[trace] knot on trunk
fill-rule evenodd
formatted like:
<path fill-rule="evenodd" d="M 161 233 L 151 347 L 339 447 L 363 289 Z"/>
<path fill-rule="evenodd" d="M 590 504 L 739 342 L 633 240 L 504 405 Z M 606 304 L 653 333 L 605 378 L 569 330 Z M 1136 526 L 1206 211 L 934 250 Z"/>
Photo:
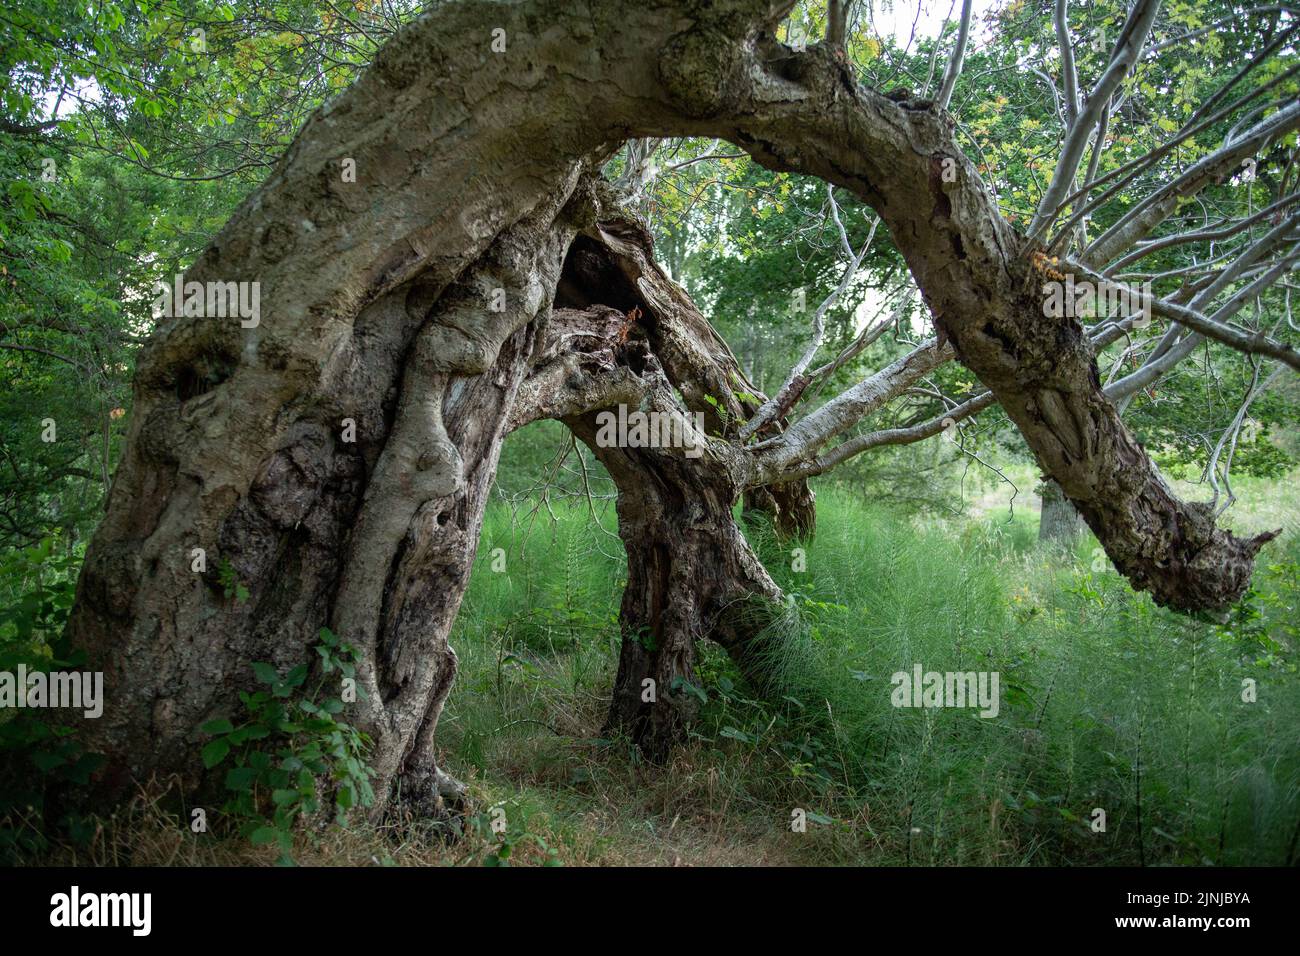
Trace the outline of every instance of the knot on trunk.
<path fill-rule="evenodd" d="M 665 44 L 659 64 L 660 76 L 674 105 L 684 114 L 693 118 L 706 118 L 720 114 L 736 101 L 744 85 L 743 58 L 732 40 L 725 35 L 711 28 L 696 28 L 673 37 Z"/>

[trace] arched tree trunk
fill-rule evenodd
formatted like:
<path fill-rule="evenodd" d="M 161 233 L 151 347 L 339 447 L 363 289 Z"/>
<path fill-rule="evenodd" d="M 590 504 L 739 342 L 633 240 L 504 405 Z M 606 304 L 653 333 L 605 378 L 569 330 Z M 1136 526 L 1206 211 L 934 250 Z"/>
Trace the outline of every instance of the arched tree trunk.
<path fill-rule="evenodd" d="M 716 437 L 756 410 L 735 397 L 732 354 L 675 285 L 661 281 L 637 235 L 592 226 L 601 199 L 580 184 L 629 136 L 722 135 L 768 166 L 815 174 L 849 189 L 881 213 L 931 308 L 939 331 L 1008 411 L 1046 472 L 1062 484 L 1123 574 L 1173 608 L 1222 607 L 1242 594 L 1263 536 L 1243 542 L 1215 528 L 1211 513 L 1176 499 L 1101 391 L 1090 340 L 1072 318 L 1045 319 L 1030 256 L 960 152 L 944 113 L 863 89 L 828 48 L 792 53 L 771 35 L 791 0 L 574 4 L 545 0 L 506 4 L 468 0 L 435 5 L 385 46 L 362 79 L 311 118 L 266 183 L 247 200 L 184 277 L 189 282 L 260 282 L 260 324 L 190 315 L 164 320 L 138 360 L 131 427 L 103 522 L 90 545 L 69 625 L 71 640 L 105 676 L 105 716 L 82 725 L 81 742 L 109 759 L 98 785 L 112 795 L 156 771 L 202 782 L 200 724 L 235 712 L 254 660 L 285 669 L 308 662 L 321 625 L 359 649 L 366 700 L 348 715 L 373 737 L 381 801 L 402 781 L 436 804 L 433 731 L 455 667 L 445 639 L 462 594 L 503 429 L 519 418 L 518 390 L 532 414 L 563 418 L 646 397 L 645 383 L 608 342 L 587 351 L 548 337 L 548 302 L 578 313 L 599 305 L 625 319 L 640 307 L 643 337 L 687 409 L 706 411 L 706 430 Z M 743 490 L 765 487 L 797 526 L 810 501 L 789 472 L 906 380 L 891 371 L 887 388 L 865 387 L 750 447 L 723 441 L 705 489 L 708 519 Z M 669 516 L 668 539 L 685 541 L 691 530 L 667 503 L 700 478 L 683 474 L 644 504 Z M 643 580 L 668 594 L 680 576 L 647 563 Z M 248 589 L 245 603 L 224 597 L 223 574 Z M 647 620 L 666 619 L 649 598 L 632 609 Z M 691 568 L 710 557 L 702 542 L 684 559 Z M 195 548 L 206 552 L 207 571 L 193 572 Z"/>
<path fill-rule="evenodd" d="M 240 713 L 238 692 L 254 686 L 250 664 L 263 660 L 281 671 L 316 661 L 311 648 L 325 625 L 360 652 L 357 680 L 365 695 L 345 715 L 372 737 L 376 791 L 381 807 L 395 791 L 437 805 L 433 735 L 456 665 L 446 640 L 467 580 L 506 416 L 539 337 L 571 235 L 592 215 L 592 197 L 574 193 L 586 170 L 599 165 L 623 137 L 630 93 L 609 81 L 619 75 L 652 90 L 656 52 L 681 25 L 663 12 L 635 7 L 588 10 L 542 0 L 523 5 L 471 2 L 438 5 L 397 34 L 356 84 L 312 117 L 267 182 L 249 197 L 184 277 L 186 282 L 259 282 L 260 323 L 189 315 L 163 320 L 138 360 L 131 427 L 102 524 L 89 547 L 68 629 L 72 642 L 105 677 L 106 713 L 80 727 L 81 744 L 108 759 L 94 786 L 110 800 L 156 772 L 179 778 L 189 789 L 220 794 L 219 777 L 203 771 L 201 724 Z M 248 600 L 229 600 L 220 581 L 234 576 Z M 593 40 L 589 53 L 575 56 L 575 37 Z M 195 572 L 196 548 L 203 551 L 207 571 Z"/>

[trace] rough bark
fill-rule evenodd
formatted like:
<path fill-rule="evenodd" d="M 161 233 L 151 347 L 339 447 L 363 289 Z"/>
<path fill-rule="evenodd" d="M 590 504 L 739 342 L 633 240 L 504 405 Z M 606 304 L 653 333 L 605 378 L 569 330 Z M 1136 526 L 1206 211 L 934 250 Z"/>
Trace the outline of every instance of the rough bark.
<path fill-rule="evenodd" d="M 383 799 L 403 768 L 412 774 L 407 788 L 434 778 L 433 730 L 455 672 L 455 656 L 445 641 L 467 581 L 506 419 L 525 370 L 573 229 L 557 206 L 568 194 L 564 192 L 498 237 L 480 261 L 443 290 L 418 281 L 404 285 L 363 311 L 313 404 L 276 393 L 271 412 L 285 419 L 276 448 L 262 462 L 230 445 L 223 405 L 271 403 L 266 392 L 236 393 L 238 381 L 214 383 L 199 395 L 146 377 L 136 396 L 146 408 L 135 458 L 120 469 L 114 496 L 121 506 L 100 531 L 80 584 L 73 636 L 105 670 L 109 699 L 115 701 L 86 742 L 109 757 L 109 788 L 160 767 L 193 767 L 202 722 L 232 713 L 253 661 L 267 661 L 283 671 L 303 662 L 319 628 L 326 625 L 362 652 L 357 678 L 366 697 L 349 716 L 374 738 L 373 764 Z M 224 561 L 248 590 L 247 602 L 234 603 L 221 594 L 215 569 Z M 208 550 L 206 576 L 190 572 L 190 547 Z M 253 471 L 243 492 L 226 484 L 236 466 Z M 495 289 L 505 290 L 505 311 L 487 310 Z M 228 466 L 223 470 L 208 464 L 225 443 Z M 346 418 L 355 422 L 356 443 L 345 441 Z"/>
<path fill-rule="evenodd" d="M 620 609 L 621 651 L 605 735 L 625 735 L 652 761 L 664 761 L 672 747 L 681 742 L 698 705 L 693 691 L 697 641 L 707 638 L 721 642 L 752 678 L 762 651 L 755 645 L 781 596 L 733 519 L 732 506 L 739 492 L 726 471 L 667 449 L 601 448 L 595 441 L 595 415 L 565 421 L 596 455 L 617 484 L 619 532 L 627 553 L 628 577 Z"/>
<path fill-rule="evenodd" d="M 591 31 L 591 18 L 552 10 L 558 34 L 534 35 L 527 10 L 466 3 L 433 11 L 389 44 L 359 83 L 312 118 L 267 183 L 249 198 L 186 275 L 187 281 L 260 281 L 261 322 L 246 330 L 235 320 L 192 317 L 164 320 L 139 359 L 132 426 L 104 520 L 88 552 L 70 625 L 71 639 L 106 676 L 105 717 L 83 726 L 83 743 L 109 759 L 98 785 L 112 795 L 154 772 L 178 773 L 191 786 L 202 780 L 200 724 L 238 711 L 237 691 L 253 683 L 249 663 L 266 660 L 282 670 L 313 660 L 309 648 L 323 625 L 362 651 L 358 679 L 370 698 L 348 715 L 373 737 L 378 796 L 383 801 L 404 768 L 412 786 L 433 781 L 432 734 L 455 668 L 445 637 L 462 593 L 504 423 L 572 232 L 567 204 L 587 160 L 608 152 L 587 108 L 599 65 L 577 61 L 558 79 L 539 65 L 572 60 L 571 37 Z M 250 595 L 243 605 L 227 601 L 216 586 L 216 566 L 227 561 Z M 513 58 L 488 56 L 491 20 L 507 28 L 519 55 Z M 207 576 L 190 572 L 195 547 L 207 551 Z M 343 158 L 355 159 L 357 182 L 343 181 Z M 505 312 L 489 308 L 495 288 L 505 289 Z M 527 163 L 518 162 L 521 138 L 537 151 Z M 536 61 L 536 72 L 520 78 L 520 59 Z M 345 418 L 355 423 L 355 444 L 344 441 Z"/>
<path fill-rule="evenodd" d="M 685 82 L 681 105 L 721 119 L 706 126 L 746 148 L 757 160 L 773 168 L 811 173 L 851 190 L 882 216 L 931 310 L 941 343 L 951 342 L 960 361 L 977 374 L 1020 430 L 1045 473 L 1061 484 L 1120 571 L 1162 605 L 1182 610 L 1219 609 L 1234 602 L 1247 586 L 1255 554 L 1273 533 L 1242 540 L 1215 526 L 1212 513 L 1202 505 L 1178 500 L 1102 392 L 1091 342 L 1073 317 L 1047 317 L 1042 305 L 1043 280 L 1023 239 L 1003 220 L 975 170 L 954 143 L 949 118 L 923 101 L 896 103 L 858 84 L 824 47 L 797 54 L 762 40 L 717 67 L 728 79 L 710 104 L 694 104 L 698 83 Z"/>

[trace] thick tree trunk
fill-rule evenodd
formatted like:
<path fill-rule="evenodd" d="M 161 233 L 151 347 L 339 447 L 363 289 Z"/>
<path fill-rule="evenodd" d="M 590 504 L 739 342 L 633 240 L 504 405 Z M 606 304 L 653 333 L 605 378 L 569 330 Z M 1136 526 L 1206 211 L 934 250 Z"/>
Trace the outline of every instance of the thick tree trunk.
<path fill-rule="evenodd" d="M 697 706 L 694 669 L 697 641 L 708 637 L 722 644 L 752 680 L 762 684 L 762 630 L 780 610 L 780 593 L 747 542 L 732 513 L 743 489 L 737 449 L 726 441 L 710 441 L 693 456 L 683 447 L 633 447 L 599 442 L 600 413 L 617 414 L 617 408 L 680 417 L 685 411 L 703 414 L 706 434 L 725 438 L 759 407 L 751 398 L 742 403 L 737 393 L 763 398 L 745 378 L 734 358 L 687 296 L 653 263 L 649 234 L 618 207 L 618 197 L 605 192 L 597 227 L 574 243 L 557 294 L 558 309 L 547 329 L 547 341 L 522 392 L 511 427 L 542 417 L 561 418 L 593 451 L 617 484 L 619 532 L 627 553 L 628 577 L 621 608 L 622 648 L 606 732 L 629 737 L 651 760 L 662 760 L 682 737 Z M 754 490 L 763 510 L 782 534 L 811 533 L 814 521 L 813 497 L 804 480 Z"/>
<path fill-rule="evenodd" d="M 252 686 L 251 662 L 266 661 L 283 671 L 315 659 L 310 649 L 323 625 L 360 651 L 358 682 L 367 695 L 345 714 L 371 736 L 380 803 L 403 781 L 405 795 L 437 802 L 433 731 L 455 669 L 446 638 L 467 578 L 504 423 L 537 338 L 572 232 L 591 213 L 591 196 L 569 201 L 583 171 L 616 145 L 611 104 L 627 97 L 607 83 L 609 69 L 631 69 L 647 55 L 607 17 L 650 37 L 666 27 L 628 11 L 573 11 L 545 1 L 531 4 L 455 3 L 434 8 L 388 43 L 359 82 L 311 118 L 268 182 L 249 198 L 185 276 L 187 282 L 259 281 L 260 324 L 191 316 L 164 320 L 139 359 L 131 428 L 103 522 L 88 551 L 69 628 L 71 640 L 105 676 L 106 714 L 82 726 L 81 743 L 109 759 L 96 787 L 111 797 L 155 773 L 175 775 L 191 788 L 212 780 L 202 769 L 200 724 L 219 716 L 239 716 L 238 691 Z M 246 603 L 227 601 L 217 582 L 220 567 L 249 591 Z M 594 33 L 604 54 L 574 58 L 574 38 Z M 510 54 L 493 53 L 493 30 L 504 31 Z M 191 572 L 196 547 L 206 552 L 206 574 Z"/>
<path fill-rule="evenodd" d="M 628 576 L 621 607 L 622 648 L 605 735 L 627 735 L 651 761 L 662 761 L 682 738 L 698 705 L 695 673 L 696 641 L 707 637 L 721 642 L 752 676 L 758 672 L 758 639 L 781 594 L 749 547 L 731 512 L 739 492 L 715 461 L 688 458 L 671 449 L 602 447 L 596 442 L 596 415 L 590 414 L 566 421 L 605 466 L 617 484 L 619 532 L 627 553 Z"/>
<path fill-rule="evenodd" d="M 446 289 L 418 281 L 404 285 L 363 311 L 313 404 L 290 402 L 275 380 L 237 392 L 241 377 L 194 386 L 192 365 L 151 364 L 138 392 L 142 413 L 114 490 L 115 508 L 100 530 L 82 576 L 71 634 L 105 673 L 110 708 L 89 728 L 85 743 L 109 757 L 109 790 L 161 768 L 188 768 L 187 783 L 197 783 L 198 726 L 216 716 L 237 716 L 237 690 L 251 685 L 250 663 L 265 660 L 283 672 L 304 661 L 320 627 L 327 626 L 362 653 L 356 680 L 366 696 L 348 716 L 373 737 L 378 797 L 385 799 L 401 771 L 408 771 L 408 796 L 431 797 L 414 785 L 435 779 L 432 744 L 436 722 L 455 673 L 455 656 L 445 641 L 469 575 L 506 420 L 523 376 L 573 229 L 561 210 L 569 188 L 500 236 L 480 261 Z M 241 444 L 231 405 L 281 417 L 278 445 L 261 461 Z M 225 597 L 217 580 L 220 566 L 248 590 L 242 604 Z M 235 468 L 251 474 L 243 494 L 228 484 Z M 207 573 L 192 573 L 192 548 L 204 548 Z M 497 289 L 505 293 L 502 312 L 489 311 Z M 464 316 L 479 323 L 470 337 Z"/>

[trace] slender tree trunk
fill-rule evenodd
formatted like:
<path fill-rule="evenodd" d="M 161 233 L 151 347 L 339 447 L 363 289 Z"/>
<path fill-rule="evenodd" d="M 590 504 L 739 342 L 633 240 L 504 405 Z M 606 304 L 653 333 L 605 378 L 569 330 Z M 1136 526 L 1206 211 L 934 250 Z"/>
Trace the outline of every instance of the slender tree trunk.
<path fill-rule="evenodd" d="M 1082 518 L 1073 504 L 1064 494 L 1059 485 L 1051 479 L 1045 479 L 1040 486 L 1041 509 L 1040 514 L 1039 541 L 1069 548 L 1076 542 L 1085 528 Z"/>

